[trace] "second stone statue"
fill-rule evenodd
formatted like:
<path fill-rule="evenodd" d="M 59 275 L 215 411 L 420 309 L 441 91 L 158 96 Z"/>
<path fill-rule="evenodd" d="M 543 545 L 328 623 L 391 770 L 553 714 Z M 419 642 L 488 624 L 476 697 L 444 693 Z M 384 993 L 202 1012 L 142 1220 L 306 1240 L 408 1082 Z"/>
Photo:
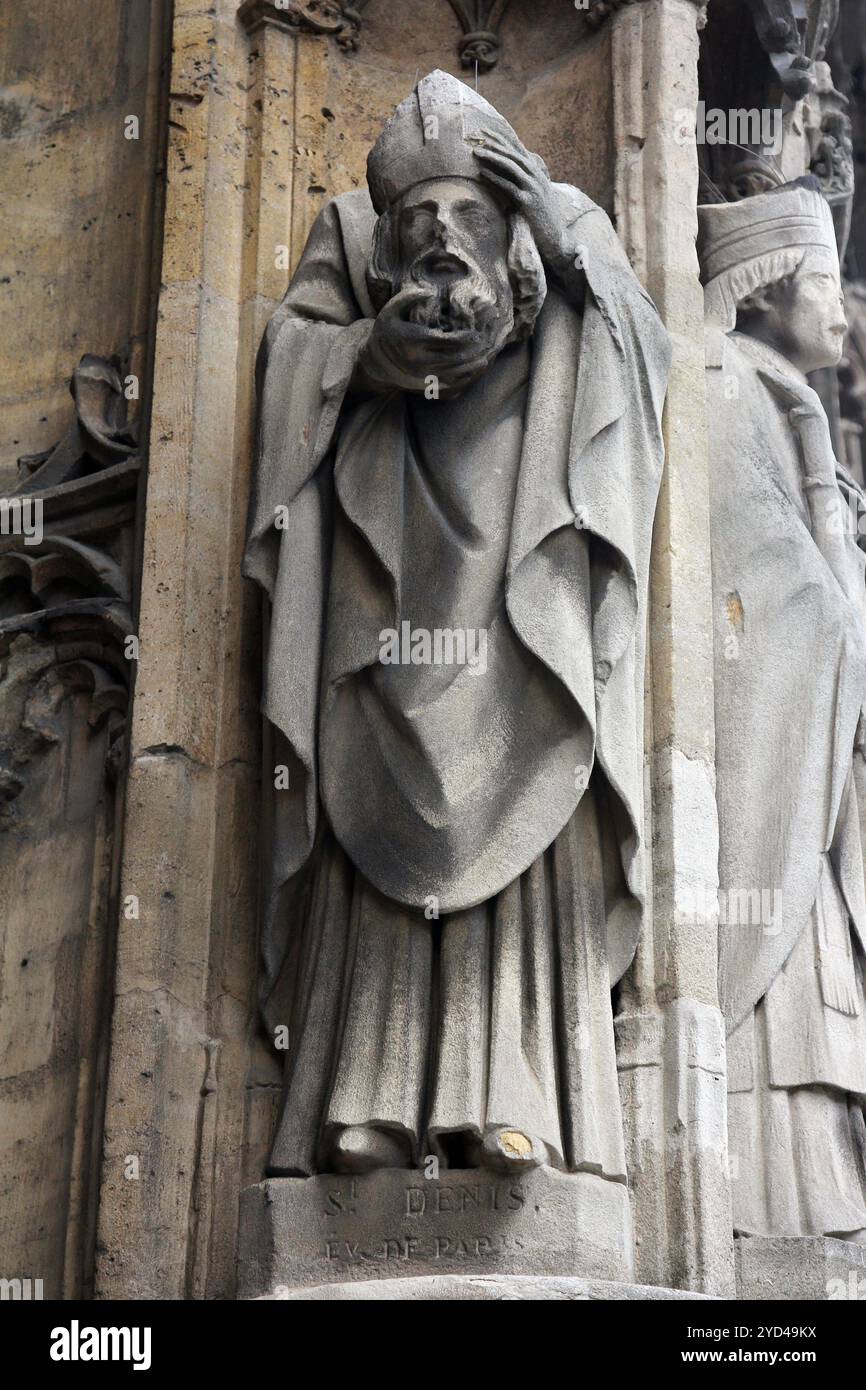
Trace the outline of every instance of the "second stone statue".
<path fill-rule="evenodd" d="M 827 415 L 805 374 L 838 363 L 846 330 L 833 216 L 815 180 L 807 177 L 738 202 L 700 207 L 700 260 L 706 289 L 708 397 L 717 428 L 711 440 L 712 563 L 715 600 L 715 720 L 720 839 L 720 995 L 727 1022 L 728 1122 L 734 1230 L 749 1241 L 740 1254 L 757 1263 L 761 1237 L 866 1239 L 866 1123 L 866 1000 L 863 965 L 866 936 L 863 842 L 863 712 L 866 705 L 866 591 L 857 524 L 840 490 Z M 787 1282 L 800 1278 L 797 1252 Z"/>

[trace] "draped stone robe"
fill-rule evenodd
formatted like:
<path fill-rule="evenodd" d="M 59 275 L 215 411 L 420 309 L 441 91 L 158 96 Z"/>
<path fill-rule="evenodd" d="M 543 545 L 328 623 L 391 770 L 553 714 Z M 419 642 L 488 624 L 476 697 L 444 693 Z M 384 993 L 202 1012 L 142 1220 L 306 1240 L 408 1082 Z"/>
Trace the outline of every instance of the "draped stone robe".
<path fill-rule="evenodd" d="M 609 991 L 634 956 L 643 902 L 641 819 L 643 617 L 650 535 L 661 465 L 660 414 L 668 351 L 654 308 L 634 278 L 604 215 L 575 190 L 563 189 L 565 258 L 591 255 L 585 313 L 551 290 L 530 344 L 512 345 L 456 400 L 427 401 L 399 393 L 355 400 L 349 390 L 355 360 L 373 322 L 364 276 L 374 218 L 365 193 L 338 198 L 320 215 L 286 299 L 269 327 L 261 359 L 259 457 L 246 568 L 273 600 L 265 711 L 274 728 L 274 762 L 288 765 L 291 784 L 274 805 L 271 891 L 264 931 L 266 1018 L 291 1028 L 286 1099 L 271 1161 L 276 1172 L 309 1173 L 323 1168 L 330 1139 L 343 1126 L 372 1123 L 406 1136 L 414 1161 L 430 1150 L 451 1164 L 465 1161 L 465 1140 L 503 1124 L 543 1139 L 555 1164 L 625 1178 Z M 483 629 L 488 636 L 485 668 L 381 664 L 382 633 L 408 621 L 414 629 Z"/>
<path fill-rule="evenodd" d="M 747 1235 L 853 1235 L 866 1229 L 866 1147 L 862 1108 L 866 1094 L 866 1007 L 863 972 L 866 920 L 861 824 L 854 763 L 866 691 L 866 603 L 862 554 L 845 529 L 827 420 L 818 397 L 784 357 L 747 336 L 710 336 L 708 387 L 714 438 L 711 497 L 716 638 L 716 762 L 720 823 L 720 993 L 728 1024 L 729 1143 L 732 1165 L 735 1229 Z M 763 891 L 763 907 L 742 920 L 749 894 L 754 908 Z"/>

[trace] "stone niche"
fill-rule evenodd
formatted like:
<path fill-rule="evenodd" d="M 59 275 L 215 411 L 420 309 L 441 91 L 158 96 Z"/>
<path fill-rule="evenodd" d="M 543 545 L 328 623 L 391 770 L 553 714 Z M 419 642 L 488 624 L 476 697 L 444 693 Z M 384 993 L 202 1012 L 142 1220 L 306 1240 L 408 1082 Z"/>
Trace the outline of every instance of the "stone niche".
<path fill-rule="evenodd" d="M 583 1172 L 568 1177 L 549 1170 L 512 1186 L 477 1172 L 457 1170 L 425 1183 L 420 1174 L 395 1171 L 360 1177 L 343 1186 L 338 1178 L 271 1179 L 244 1190 L 239 1215 L 241 1297 L 267 1297 L 275 1287 L 447 1275 L 571 1275 L 632 1286 L 636 1279 L 629 1205 L 625 1187 Z M 460 64 L 460 27 L 451 6 L 432 0 L 403 6 L 372 0 L 361 9 L 361 28 L 352 48 L 311 32 L 303 22 L 296 33 L 271 6 L 249 2 L 240 9 L 270 100 L 278 110 L 292 94 L 293 146 L 286 198 L 292 263 L 297 261 L 316 215 L 331 195 L 364 185 L 367 154 L 387 116 L 406 95 L 418 75 L 439 67 L 475 86 L 474 64 Z M 525 4 L 514 1 L 498 25 L 499 46 L 495 66 L 477 69 L 478 90 L 510 121 L 526 145 L 544 158 L 554 179 L 577 185 L 612 215 L 615 207 L 614 101 L 612 35 L 609 25 L 594 27 L 571 7 L 553 3 Z M 267 206 L 267 223 L 259 222 L 258 235 L 280 231 L 273 185 L 282 188 L 286 164 L 270 135 L 284 140 L 289 132 L 274 125 L 266 102 L 267 136 L 262 135 L 262 197 Z M 251 1068 L 253 1119 L 247 1133 L 263 1172 L 267 1157 L 261 1111 L 276 1099 L 275 1072 L 262 1058 Z M 286 285 L 261 256 L 262 280 L 276 302 Z M 293 84 L 285 80 L 290 43 Z M 244 1173 L 255 1171 L 249 1151 Z M 272 778 L 261 782 L 267 799 Z"/>

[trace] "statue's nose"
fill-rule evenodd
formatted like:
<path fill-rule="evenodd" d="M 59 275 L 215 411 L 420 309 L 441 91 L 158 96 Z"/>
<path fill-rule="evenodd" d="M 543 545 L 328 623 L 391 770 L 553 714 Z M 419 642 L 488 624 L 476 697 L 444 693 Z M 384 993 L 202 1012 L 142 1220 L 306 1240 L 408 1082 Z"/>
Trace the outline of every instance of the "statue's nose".
<path fill-rule="evenodd" d="M 433 221 L 433 234 L 441 244 L 454 248 L 460 244 L 462 232 L 460 221 L 455 218 L 452 209 L 440 207 L 437 212 Z"/>
<path fill-rule="evenodd" d="M 447 220 L 438 217 L 433 228 L 433 245 L 429 254 L 429 269 L 450 277 L 466 273 L 467 268 L 461 252 L 461 243 Z"/>

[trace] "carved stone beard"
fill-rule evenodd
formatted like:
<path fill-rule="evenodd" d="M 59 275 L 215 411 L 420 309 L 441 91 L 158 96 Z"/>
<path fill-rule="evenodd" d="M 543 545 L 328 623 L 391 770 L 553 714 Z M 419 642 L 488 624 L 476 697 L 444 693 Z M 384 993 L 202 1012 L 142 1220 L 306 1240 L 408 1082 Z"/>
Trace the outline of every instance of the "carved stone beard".
<path fill-rule="evenodd" d="M 514 297 L 507 266 L 504 260 L 489 270 L 463 251 L 458 258 L 467 271 L 457 278 L 444 276 L 435 270 L 436 254 L 428 252 L 417 259 L 405 272 L 397 287 L 398 291 L 410 286 L 423 289 L 426 296 L 412 306 L 409 316 L 411 323 L 443 333 L 460 333 L 464 349 L 467 333 L 476 338 L 479 351 L 489 350 L 486 361 L 490 362 L 507 343 L 514 328 Z"/>
<path fill-rule="evenodd" d="M 513 295 L 505 262 L 490 272 L 464 253 L 459 258 L 469 272 L 458 279 L 444 280 L 426 269 L 431 257 L 428 252 L 409 268 L 399 288 L 404 288 L 408 282 L 427 290 L 427 298 L 414 307 L 411 316 L 413 322 L 442 331 L 471 330 L 487 335 L 499 325 L 507 321 L 509 329 L 513 324 Z"/>

